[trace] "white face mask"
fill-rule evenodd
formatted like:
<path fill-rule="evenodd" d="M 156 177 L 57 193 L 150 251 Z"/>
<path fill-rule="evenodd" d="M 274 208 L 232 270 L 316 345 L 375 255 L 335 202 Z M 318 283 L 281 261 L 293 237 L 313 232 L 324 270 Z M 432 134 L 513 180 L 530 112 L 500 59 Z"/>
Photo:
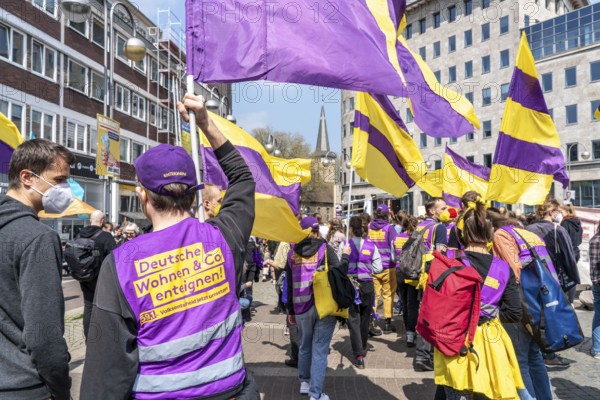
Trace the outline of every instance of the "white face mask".
<path fill-rule="evenodd" d="M 554 220 L 556 223 L 561 224 L 561 223 L 563 219 L 563 217 L 562 213 L 559 212 L 555 217 Z"/>
<path fill-rule="evenodd" d="M 53 214 L 60 214 L 66 210 L 73 202 L 73 198 L 70 186 L 67 182 L 55 185 L 50 183 L 40 176 L 32 172 L 32 174 L 36 176 L 50 186 L 50 189 L 43 193 L 33 187 L 31 188 L 42 196 L 42 202 L 44 210 L 48 213 Z"/>

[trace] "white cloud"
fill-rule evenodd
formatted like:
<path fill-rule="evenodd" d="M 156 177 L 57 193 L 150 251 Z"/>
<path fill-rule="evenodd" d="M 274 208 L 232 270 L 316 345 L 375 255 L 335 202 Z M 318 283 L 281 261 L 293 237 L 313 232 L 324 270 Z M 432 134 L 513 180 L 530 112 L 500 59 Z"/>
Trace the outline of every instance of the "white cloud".
<path fill-rule="evenodd" d="M 245 113 L 240 115 L 236 117 L 238 126 L 239 126 L 247 132 L 251 132 L 254 128 L 265 128 L 268 124 L 269 117 L 267 111 L 257 112 Z"/>

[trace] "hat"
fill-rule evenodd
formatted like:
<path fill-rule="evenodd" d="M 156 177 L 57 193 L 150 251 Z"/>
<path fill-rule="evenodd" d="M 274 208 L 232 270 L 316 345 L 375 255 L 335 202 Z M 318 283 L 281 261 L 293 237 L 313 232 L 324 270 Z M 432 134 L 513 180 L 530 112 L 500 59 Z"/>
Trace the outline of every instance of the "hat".
<path fill-rule="evenodd" d="M 381 204 L 377 206 L 377 210 L 382 212 L 387 213 L 389 212 L 389 207 L 385 204 Z"/>
<path fill-rule="evenodd" d="M 134 162 L 134 166 L 139 182 L 147 189 L 160 195 L 173 196 L 169 191 L 163 189 L 164 186 L 175 183 L 183 184 L 189 186 L 185 193 L 202 188 L 203 185 L 197 185 L 196 170 L 192 159 L 182 147 L 174 146 L 166 144 L 162 144 L 145 152 Z"/>
<path fill-rule="evenodd" d="M 310 228 L 312 228 L 312 232 L 317 232 L 319 229 L 319 224 L 317 219 L 313 217 L 309 216 L 307 216 L 300 221 L 300 225 L 303 230 Z"/>
<path fill-rule="evenodd" d="M 458 212 L 456 208 L 449 207 L 448 209 L 450 216 L 451 219 L 456 219 L 458 216 Z"/>

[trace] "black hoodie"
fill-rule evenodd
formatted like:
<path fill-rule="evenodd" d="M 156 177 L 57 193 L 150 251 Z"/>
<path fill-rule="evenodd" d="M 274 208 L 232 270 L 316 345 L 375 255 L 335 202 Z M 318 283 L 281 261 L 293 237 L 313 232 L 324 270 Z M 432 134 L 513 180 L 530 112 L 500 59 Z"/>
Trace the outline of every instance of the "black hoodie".
<path fill-rule="evenodd" d="M 0 196 L 0 398 L 4 400 L 35 400 L 53 397 L 58 400 L 70 399 L 69 356 L 64 336 L 64 302 L 61 279 L 62 261 L 62 251 L 58 234 L 49 227 L 41 223 L 33 209 L 8 196 Z"/>
<path fill-rule="evenodd" d="M 575 217 L 571 217 L 563 220 L 561 224 L 562 227 L 565 228 L 571 239 L 576 261 L 579 261 L 580 257 L 580 251 L 579 247 L 582 243 L 582 239 L 583 231 L 581 223 L 579 219 Z"/>

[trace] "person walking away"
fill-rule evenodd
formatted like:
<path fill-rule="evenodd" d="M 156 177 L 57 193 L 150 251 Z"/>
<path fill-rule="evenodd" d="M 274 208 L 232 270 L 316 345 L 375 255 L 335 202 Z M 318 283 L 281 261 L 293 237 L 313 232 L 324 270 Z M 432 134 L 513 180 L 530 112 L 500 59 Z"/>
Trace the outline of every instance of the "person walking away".
<path fill-rule="evenodd" d="M 399 291 L 399 296 L 402 306 L 402 313 L 406 336 L 406 343 L 407 347 L 414 347 L 416 338 L 416 326 L 419 309 L 419 305 L 418 292 L 415 286 L 407 283 L 402 275 L 399 263 L 402 248 L 406 242 L 412 235 L 418 224 L 417 219 L 407 214 L 399 214 L 397 216 L 398 222 L 403 231 L 396 239 L 395 247 L 397 264 L 397 279 Z"/>
<path fill-rule="evenodd" d="M 475 332 L 471 350 L 465 355 L 446 356 L 436 348 L 434 358 L 434 367 L 435 383 L 444 387 L 448 400 L 474 399 L 477 394 L 492 399 L 519 399 L 517 389 L 524 389 L 519 366 L 511 340 L 503 328 L 503 323 L 518 323 L 521 318 L 520 292 L 515 280 L 514 273 L 506 262 L 490 254 L 488 248 L 493 239 L 493 227 L 486 214 L 485 204 L 480 201 L 470 205 L 457 225 L 458 238 L 465 247 L 460 257 L 463 264 L 476 270 L 484 281 L 481 292 L 481 307 L 478 326 Z"/>
<path fill-rule="evenodd" d="M 310 394 L 310 400 L 329 400 L 329 396 L 323 393 L 323 386 L 326 373 L 329 347 L 336 324 L 336 318 L 330 315 L 320 320 L 316 310 L 313 289 L 313 274 L 317 271 L 324 270 L 326 265 L 330 268 L 337 268 L 339 264 L 337 255 L 321 236 L 319 232 L 319 223 L 315 217 L 306 217 L 301 220 L 300 225 L 303 230 L 311 229 L 309 236 L 293 246 L 289 254 L 286 266 L 287 286 L 288 310 L 288 319 L 291 324 L 297 324 L 300 342 L 298 363 L 300 386 L 300 394 Z"/>
<path fill-rule="evenodd" d="M 244 255 L 254 220 L 255 200 L 255 184 L 251 172 L 238 151 L 218 130 L 208 115 L 202 98 L 187 93 L 178 108 L 184 120 L 188 120 L 187 109 L 194 109 L 198 125 L 214 150 L 215 157 L 230 185 L 218 215 L 203 223 L 192 217 L 190 211 L 198 189 L 196 171 L 192 158 L 180 147 L 162 144 L 147 151 L 136 160 L 134 165 L 138 182 L 136 192 L 145 215 L 152 222 L 153 230 L 122 245 L 105 259 L 98 281 L 91 323 L 110 329 L 110 334 L 99 335 L 93 342 L 88 342 L 80 395 L 80 400 L 133 398 L 140 399 L 260 399 L 252 373 L 245 368 L 242 350 L 242 324 L 238 290 L 241 286 Z"/>
<path fill-rule="evenodd" d="M 596 359 L 600 360 L 600 225 L 599 223 L 595 234 L 590 241 L 589 245 L 590 265 L 590 274 L 593 285 L 592 290 L 594 302 L 594 312 L 592 324 L 592 356 Z"/>
<path fill-rule="evenodd" d="M 326 239 L 329 245 L 333 248 L 336 253 L 339 253 L 339 249 L 342 244 L 346 239 L 343 226 L 339 218 L 334 218 L 331 223 Z"/>
<path fill-rule="evenodd" d="M 578 262 L 580 258 L 580 246 L 582 242 L 583 234 L 583 229 L 581 223 L 581 221 L 577 218 L 574 207 L 572 204 L 560 206 L 562 216 L 562 220 L 559 224 L 566 230 L 568 234 L 571 239 L 572 246 L 576 262 Z"/>
<path fill-rule="evenodd" d="M 84 302 L 83 322 L 84 330 L 84 335 L 87 341 L 89 332 L 91 315 L 98 274 L 103 261 L 109 253 L 118 246 L 111 234 L 102 229 L 105 222 L 105 216 L 103 212 L 99 210 L 95 210 L 90 216 L 90 225 L 83 228 L 79 233 L 79 238 L 90 239 L 94 241 L 98 253 L 96 257 L 96 263 L 98 271 L 94 279 L 90 281 L 80 281 L 79 284 L 82 291 Z"/>
<path fill-rule="evenodd" d="M 383 272 L 383 268 L 378 250 L 374 243 L 367 238 L 363 238 L 362 220 L 356 216 L 350 219 L 350 230 L 351 239 L 347 245 L 338 252 L 341 263 L 348 262 L 348 276 L 355 279 L 358 283 L 361 303 L 352 305 L 349 310 L 348 326 L 354 358 L 353 364 L 360 369 L 365 369 L 364 359 L 368 351 L 367 345 L 369 326 L 370 326 L 372 306 L 375 295 L 373 281 L 373 275 Z M 344 250 L 350 250 L 349 254 L 344 256 Z"/>
<path fill-rule="evenodd" d="M 396 231 L 393 226 L 389 224 L 389 210 L 388 206 L 384 204 L 380 204 L 376 209 L 374 213 L 374 218 L 369 225 L 368 236 L 369 240 L 374 243 L 380 253 L 383 271 L 373 276 L 373 280 L 375 295 L 373 310 L 374 314 L 377 314 L 378 305 L 381 296 L 383 299 L 383 316 L 385 320 L 383 333 L 388 334 L 396 331 L 396 329 L 392 324 L 394 297 L 396 290 L 396 273 L 394 243 L 396 236 Z"/>
<path fill-rule="evenodd" d="M 69 354 L 64 336 L 64 300 L 61 280 L 62 262 L 62 251 L 59 235 L 49 227 L 39 221 L 38 213 L 44 210 L 48 213 L 61 213 L 66 210 L 73 200 L 68 182 L 70 166 L 75 159 L 72 153 L 64 147 L 44 139 L 36 139 L 25 142 L 15 149 L 8 167 L 9 186 L 6 195 L 0 195 L 0 237 L 3 245 L 0 254 L 0 336 L 0 397 L 4 400 L 20 400 L 47 399 L 70 400 Z"/>

